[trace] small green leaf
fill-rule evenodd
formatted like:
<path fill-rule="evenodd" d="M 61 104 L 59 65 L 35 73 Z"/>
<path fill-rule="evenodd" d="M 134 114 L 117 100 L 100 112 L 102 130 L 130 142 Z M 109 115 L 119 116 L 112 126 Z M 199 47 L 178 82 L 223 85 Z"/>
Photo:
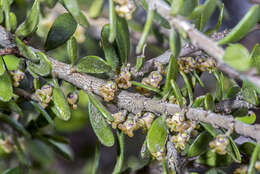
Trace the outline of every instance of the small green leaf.
<path fill-rule="evenodd" d="M 208 0 L 203 4 L 204 8 L 203 12 L 201 16 L 200 29 L 200 31 L 202 31 L 212 15 L 215 10 L 215 9 L 217 6 L 217 0 Z"/>
<path fill-rule="evenodd" d="M 3 56 L 3 59 L 8 70 L 9 71 L 13 71 L 18 69 L 20 65 L 21 59 L 20 59 L 17 57 L 13 55 L 7 55 Z"/>
<path fill-rule="evenodd" d="M 188 157 L 194 157 L 199 155 L 207 151 L 209 142 L 214 138 L 206 131 L 205 131 L 201 133 L 196 137 L 196 138 L 189 148 L 187 154 Z"/>
<path fill-rule="evenodd" d="M 252 50 L 251 55 L 250 53 L 251 62 L 251 66 L 256 67 L 259 73 L 260 71 L 260 48 L 259 44 L 256 44 Z"/>
<path fill-rule="evenodd" d="M 171 15 L 176 16 L 181 10 L 183 5 L 183 1 L 186 1 L 184 0 L 173 0 L 171 4 Z"/>
<path fill-rule="evenodd" d="M 256 120 L 256 116 L 254 113 L 248 116 L 240 117 L 236 117 L 236 120 L 238 120 L 244 123 L 249 124 L 254 124 Z"/>
<path fill-rule="evenodd" d="M 232 30 L 229 34 L 218 42 L 219 46 L 220 45 L 226 44 L 231 42 L 235 42 L 241 39 L 258 23 L 260 16 L 260 7 L 259 5 L 255 5 L 251 7 L 251 8 L 238 24 Z"/>
<path fill-rule="evenodd" d="M 65 143 L 63 143 L 56 141 L 52 139 L 49 139 L 41 136 L 37 136 L 38 139 L 50 146 L 59 154 L 63 156 L 65 158 L 69 160 L 72 160 L 73 158 L 73 154 L 71 149 L 70 146 Z"/>
<path fill-rule="evenodd" d="M 129 55 L 130 53 L 130 36 L 129 32 L 128 25 L 127 21 L 123 18 L 118 17 L 117 20 L 117 28 L 116 43 L 117 45 L 120 58 L 122 64 L 127 64 Z"/>
<path fill-rule="evenodd" d="M 224 78 L 223 74 L 216 69 L 213 70 L 213 75 L 214 75 L 217 81 L 216 93 L 215 98 L 217 101 L 221 101 L 223 99 L 224 93 L 223 95 L 224 91 Z"/>
<path fill-rule="evenodd" d="M 89 117 L 91 125 L 96 135 L 101 143 L 106 146 L 110 147 L 114 145 L 114 136 L 112 131 L 107 122 L 103 116 L 103 114 L 96 108 L 94 104 L 93 105 L 91 99 L 88 106 L 89 113 Z"/>
<path fill-rule="evenodd" d="M 255 164 L 258 159 L 260 146 L 259 144 L 257 144 L 254 149 L 253 154 L 251 156 L 248 169 L 247 173 L 250 174 L 254 174 L 255 172 L 254 171 L 255 169 L 254 168 Z"/>
<path fill-rule="evenodd" d="M 90 102 L 97 108 L 99 112 L 101 112 L 105 119 L 106 119 L 111 122 L 115 119 L 111 116 L 110 112 L 103 106 L 103 105 L 96 97 L 93 93 L 89 92 L 88 95 Z"/>
<path fill-rule="evenodd" d="M 37 64 L 30 61 L 27 61 L 27 65 L 29 70 L 41 76 L 49 76 L 47 75 L 51 74 L 52 69 L 51 67 L 51 63 L 47 56 L 42 52 L 38 52 L 36 53 L 37 55 L 40 60 L 41 61 Z"/>
<path fill-rule="evenodd" d="M 205 110 L 209 110 L 213 111 L 214 109 L 214 103 L 212 95 L 209 93 L 208 92 L 205 96 L 204 103 Z"/>
<path fill-rule="evenodd" d="M 34 62 L 38 62 L 39 60 L 39 59 L 30 47 L 24 44 L 24 42 L 23 42 L 17 37 L 15 37 L 15 41 L 17 45 L 19 51 L 21 55 L 22 55 L 26 58 Z"/>
<path fill-rule="evenodd" d="M 18 167 L 16 167 L 14 168 L 8 169 L 3 172 L 2 174 L 23 174 L 22 170 Z"/>
<path fill-rule="evenodd" d="M 205 86 L 201 79 L 200 78 L 200 77 L 195 70 L 194 72 L 193 70 L 193 76 L 194 76 L 196 80 L 195 79 L 195 83 L 194 88 L 196 85 L 196 81 L 198 81 L 200 85 L 200 86 L 204 88 Z"/>
<path fill-rule="evenodd" d="M 239 163 L 241 163 L 241 156 L 239 150 L 237 146 L 233 140 L 232 137 L 229 136 L 230 145 L 229 143 L 227 150 L 230 155 L 234 160 L 235 161 Z M 229 148 L 230 147 L 232 148 Z"/>
<path fill-rule="evenodd" d="M 104 0 L 94 0 L 91 5 L 88 11 L 88 14 L 90 18 L 97 18 L 100 14 L 101 13 L 104 2 Z"/>
<path fill-rule="evenodd" d="M 189 98 L 191 105 L 193 102 L 193 90 L 189 79 L 186 74 L 182 71 L 180 71 L 180 73 L 182 76 L 184 80 L 184 82 L 186 86 L 188 92 Z"/>
<path fill-rule="evenodd" d="M 77 58 L 77 42 L 75 38 L 75 37 L 72 36 L 67 42 L 67 51 L 70 61 L 70 62 L 73 66 Z"/>
<path fill-rule="evenodd" d="M 89 24 L 85 16 L 80 10 L 78 3 L 76 0 L 63 0 L 63 4 L 64 3 L 66 9 L 67 9 L 77 22 L 79 24 L 84 27 L 88 27 L 89 25 Z"/>
<path fill-rule="evenodd" d="M 45 49 L 48 50 L 54 49 L 65 43 L 74 33 L 77 27 L 77 24 L 73 17 L 68 13 L 65 13 L 57 17 L 48 33 L 47 39 L 45 45 Z M 74 2 L 73 0 L 72 2 Z"/>
<path fill-rule="evenodd" d="M 53 126 L 51 127 L 55 127 L 55 123 L 54 122 L 47 112 L 41 107 L 41 105 L 33 101 L 30 102 L 39 113 L 41 113 L 50 124 L 51 125 Z"/>
<path fill-rule="evenodd" d="M 242 45 L 240 44 L 231 44 L 233 45 L 229 45 L 226 49 L 223 59 L 225 62 L 226 63 L 231 66 L 231 67 L 240 71 L 245 71 L 249 69 L 250 67 L 250 58 L 248 50 Z"/>
<path fill-rule="evenodd" d="M 233 160 L 229 154 L 223 155 L 219 155 L 215 152 L 212 152 L 210 149 L 209 151 L 203 154 L 199 157 L 200 158 L 195 161 L 200 164 L 204 164 L 212 167 L 218 167 L 230 165 L 233 161 Z"/>
<path fill-rule="evenodd" d="M 2 76 L 5 72 L 6 71 L 5 68 L 5 64 L 1 56 L 0 59 L 0 76 Z"/>
<path fill-rule="evenodd" d="M 242 87 L 242 91 L 243 99 L 247 101 L 252 104 L 257 105 L 259 104 L 258 95 L 256 94 L 260 94 L 260 89 L 250 82 L 246 80 L 244 80 L 243 83 Z"/>
<path fill-rule="evenodd" d="M 253 142 L 247 142 L 243 143 L 243 144 L 239 146 L 239 150 L 243 155 L 243 153 L 249 156 L 251 156 L 255 148 L 256 144 Z"/>
<path fill-rule="evenodd" d="M 29 13 L 25 21 L 21 24 L 19 26 L 16 31 L 16 35 L 20 37 L 25 37 L 31 34 L 37 30 L 38 22 L 39 24 L 40 10 L 40 2 L 39 0 L 35 0 L 30 12 Z"/>
<path fill-rule="evenodd" d="M 90 174 L 96 174 L 98 170 L 99 166 L 100 156 L 100 143 L 97 143 L 95 150 L 95 152 L 94 159 L 92 165 L 93 163 L 92 168 Z"/>
<path fill-rule="evenodd" d="M 170 47 L 172 54 L 175 58 L 178 58 L 179 54 L 181 50 L 181 41 L 179 33 L 172 28 L 170 34 Z"/>
<path fill-rule="evenodd" d="M 132 85 L 134 85 L 145 89 L 158 93 L 162 92 L 157 88 L 155 88 L 151 86 L 143 84 L 139 82 L 133 81 L 131 81 Z"/>
<path fill-rule="evenodd" d="M 167 29 L 170 29 L 171 27 L 168 21 L 158 13 L 156 11 L 154 15 L 154 20 L 161 26 Z M 149 7 L 148 9 L 148 3 L 147 5 L 146 0 L 142 0 L 138 1 L 145 10 L 146 11 L 148 11 Z"/>
<path fill-rule="evenodd" d="M 114 47 L 114 45 L 109 42 L 109 24 L 105 25 L 104 25 L 103 29 L 102 27 L 101 36 L 102 46 L 105 56 L 105 57 L 107 64 L 111 66 L 113 71 L 116 71 L 119 65 L 119 60 L 116 51 Z"/>
<path fill-rule="evenodd" d="M 179 105 L 181 106 L 179 107 L 183 107 L 184 106 L 184 102 L 183 97 L 179 88 L 177 84 L 174 80 L 171 80 L 171 83 L 173 90 L 174 95 L 177 100 Z"/>
<path fill-rule="evenodd" d="M 165 84 L 163 88 L 163 94 L 165 95 L 170 91 L 171 87 L 171 80 L 177 81 L 176 80 L 178 72 L 178 67 L 177 58 L 172 55 L 171 56 L 169 62 L 166 78 Z"/>
<path fill-rule="evenodd" d="M 215 138 L 216 138 L 217 134 L 217 133 L 216 129 L 211 126 L 210 124 L 204 123 L 201 122 L 200 124 L 202 125 L 204 129 L 208 132 Z"/>
<path fill-rule="evenodd" d="M 57 87 L 54 87 L 53 90 L 52 98 L 54 105 L 53 107 L 55 107 L 58 114 L 57 115 L 59 118 L 65 121 L 68 121 L 70 119 L 71 115 L 70 108 L 64 95 L 61 89 Z"/>
<path fill-rule="evenodd" d="M 150 152 L 150 153 L 154 154 L 159 151 L 163 151 L 163 153 L 165 149 L 165 145 L 167 138 L 167 128 L 165 122 L 165 116 L 160 116 L 162 117 L 157 118 L 152 124 L 148 131 L 147 136 L 147 146 Z"/>
<path fill-rule="evenodd" d="M 142 51 L 147 39 L 149 33 L 151 28 L 154 15 L 155 11 L 150 8 L 149 7 L 147 18 L 142 34 L 140 39 L 136 48 L 136 54 L 141 54 Z"/>
<path fill-rule="evenodd" d="M 117 24 L 117 18 L 114 5 L 114 1 L 113 0 L 109 0 L 109 24 L 110 28 L 108 29 L 110 29 L 109 40 L 110 43 L 113 43 L 116 37 L 116 36 L 117 30 L 116 32 L 117 26 L 116 28 Z"/>
<path fill-rule="evenodd" d="M 192 107 L 196 108 L 199 107 L 203 107 L 205 96 L 200 96 L 196 98 L 192 105 Z"/>
<path fill-rule="evenodd" d="M 97 56 L 88 56 L 81 58 L 77 65 L 76 66 L 76 70 L 77 72 L 88 73 L 96 73 L 94 74 L 106 73 L 111 72 L 111 67 L 101 58 Z"/>
<path fill-rule="evenodd" d="M 26 137 L 29 138 L 31 137 L 30 133 L 25 129 L 23 125 L 9 116 L 0 112 L 0 120 L 8 124 L 13 127 L 16 131 L 20 133 Z"/>
<path fill-rule="evenodd" d="M 113 174 L 117 174 L 121 172 L 123 168 L 124 156 L 124 150 L 125 152 L 124 147 L 125 142 L 124 138 L 124 134 L 121 130 L 120 132 L 118 131 L 117 130 L 117 135 L 118 139 L 117 139 L 118 141 L 117 146 L 119 146 L 117 151 L 118 151 L 117 161 L 115 167 L 113 171 Z"/>
<path fill-rule="evenodd" d="M 141 56 L 137 56 L 136 61 L 136 67 L 135 67 L 138 72 L 142 67 L 144 63 L 145 59 L 145 57 Z"/>
<path fill-rule="evenodd" d="M 195 7 L 196 7 L 197 3 L 195 0 L 183 0 L 183 3 L 180 10 L 179 9 L 179 14 L 183 16 L 189 16 L 192 12 Z"/>
<path fill-rule="evenodd" d="M 7 102 L 8 101 L 12 98 L 13 94 L 12 81 L 7 71 L 5 71 L 0 77 L 0 100 L 3 101 Z"/>
<path fill-rule="evenodd" d="M 224 98 L 228 99 L 232 99 L 232 98 L 236 97 L 236 95 L 240 92 L 241 88 L 240 87 L 235 85 L 235 86 L 230 87 L 225 94 Z"/>
<path fill-rule="evenodd" d="M 10 21 L 11 31 L 15 31 L 15 30 L 17 26 L 17 20 L 16 15 L 12 12 L 10 12 Z"/>
<path fill-rule="evenodd" d="M 10 16 L 10 6 L 9 2 L 11 1 L 7 0 L 2 0 L 3 7 L 5 16 L 5 29 L 6 27 L 7 31 L 11 31 Z"/>

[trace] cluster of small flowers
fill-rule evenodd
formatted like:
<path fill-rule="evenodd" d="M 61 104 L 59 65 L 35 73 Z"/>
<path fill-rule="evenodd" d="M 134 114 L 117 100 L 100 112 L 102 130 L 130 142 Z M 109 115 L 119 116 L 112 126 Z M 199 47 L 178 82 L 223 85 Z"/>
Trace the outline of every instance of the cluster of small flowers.
<path fill-rule="evenodd" d="M 116 79 L 115 80 L 116 83 L 119 89 L 120 88 L 127 89 L 131 87 L 132 85 L 130 81 L 131 79 L 132 73 L 131 75 L 130 68 L 130 64 L 125 65 L 127 66 L 122 67 L 120 73 Z"/>
<path fill-rule="evenodd" d="M 215 140 L 211 141 L 209 144 L 210 148 L 217 153 L 221 155 L 223 155 L 227 154 L 227 145 L 229 144 L 229 140 L 227 136 L 225 135 L 218 135 Z"/>
<path fill-rule="evenodd" d="M 99 92 L 102 97 L 103 97 L 106 102 L 108 102 L 114 99 L 115 95 L 115 93 L 117 90 L 117 85 L 116 83 L 112 81 L 108 81 L 107 84 L 106 84 L 99 88 Z"/>
<path fill-rule="evenodd" d="M 180 70 L 184 72 L 184 73 L 188 73 L 193 71 L 195 70 L 199 70 L 203 72 L 208 70 L 210 72 L 216 67 L 216 63 L 215 59 L 208 57 L 195 57 L 197 58 L 189 57 L 182 57 L 178 59 L 178 63 Z"/>
<path fill-rule="evenodd" d="M 132 15 L 135 9 L 135 5 L 133 1 L 131 0 L 115 0 L 113 1 L 118 4 L 115 6 L 115 10 L 117 14 L 121 17 L 127 19 L 125 20 L 129 20 L 132 19 Z"/>
<path fill-rule="evenodd" d="M 134 136 L 133 131 L 140 129 L 138 128 L 143 128 L 147 130 L 149 129 L 155 117 L 155 115 L 151 113 L 147 112 L 144 114 L 139 113 L 133 116 L 134 115 L 128 115 L 127 117 L 127 113 L 124 109 L 124 111 L 121 111 L 112 115 L 114 117 L 114 121 L 112 122 L 112 126 L 115 130 L 117 128 L 121 130 L 130 137 L 132 137 Z"/>
<path fill-rule="evenodd" d="M 12 152 L 17 148 L 12 139 L 11 136 L 5 135 L 7 136 L 5 136 L 1 138 L 0 139 L 0 146 L 4 152 L 8 154 Z M 25 151 L 25 139 L 23 138 L 19 138 L 17 139 L 19 144 L 23 151 L 24 149 Z"/>
<path fill-rule="evenodd" d="M 191 135 L 196 134 L 198 133 L 196 132 L 198 131 L 194 130 L 198 128 L 198 125 L 196 123 L 189 120 L 186 120 L 184 115 L 180 113 L 176 113 L 171 117 L 166 119 L 166 123 L 170 131 L 171 132 L 175 134 L 175 135 L 172 136 L 171 140 L 175 146 L 177 150 L 184 150 L 186 142 L 190 139 Z"/>
<path fill-rule="evenodd" d="M 22 73 L 22 71 L 18 69 L 19 70 L 14 71 L 10 71 L 10 72 L 12 79 L 13 85 L 14 87 L 18 87 L 19 86 L 21 81 L 23 80 L 25 75 L 23 71 Z"/>
<path fill-rule="evenodd" d="M 160 86 L 160 82 L 162 81 L 163 77 L 161 74 L 161 72 L 157 70 L 158 71 L 152 71 L 149 75 L 148 77 L 142 79 L 141 83 L 145 85 L 151 86 L 155 88 L 159 88 Z M 140 87 L 136 87 L 137 91 L 138 91 L 143 95 L 148 96 L 150 95 L 150 91 L 146 89 Z"/>
<path fill-rule="evenodd" d="M 40 105 L 44 108 L 46 108 L 52 99 L 52 93 L 53 89 L 52 86 L 48 85 L 43 85 L 41 89 L 37 89 L 35 93 L 36 97 L 40 103 Z"/>
<path fill-rule="evenodd" d="M 41 89 L 37 89 L 35 93 L 36 97 L 40 104 L 43 108 L 46 108 L 50 102 L 51 102 L 52 98 L 53 89 L 51 85 L 43 85 Z M 72 109 L 76 109 L 77 108 L 77 104 L 79 99 L 78 93 L 76 92 L 72 92 L 67 95 L 67 101 L 70 106 Z"/>

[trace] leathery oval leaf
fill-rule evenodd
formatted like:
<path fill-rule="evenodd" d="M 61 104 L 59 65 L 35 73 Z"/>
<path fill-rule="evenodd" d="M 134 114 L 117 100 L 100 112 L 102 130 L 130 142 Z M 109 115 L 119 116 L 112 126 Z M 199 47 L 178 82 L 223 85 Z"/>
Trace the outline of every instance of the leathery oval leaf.
<path fill-rule="evenodd" d="M 116 51 L 113 44 L 110 43 L 108 39 L 109 39 L 109 24 L 105 25 L 104 25 L 103 29 L 102 27 L 101 36 L 102 46 L 105 56 L 105 60 L 106 58 L 107 64 L 108 64 L 112 67 L 113 71 L 117 71 L 115 70 L 117 69 L 119 65 L 119 61 L 118 57 L 116 53 Z"/>
<path fill-rule="evenodd" d="M 72 16 L 68 13 L 65 13 L 56 18 L 56 19 L 53 24 L 48 33 L 47 39 L 45 45 L 45 49 L 48 50 L 54 49 L 65 43 L 74 33 L 77 27 L 77 23 Z"/>
<path fill-rule="evenodd" d="M 96 97 L 93 93 L 89 92 L 88 95 L 89 100 L 90 100 L 95 107 L 100 111 L 98 112 L 101 112 L 105 119 L 106 119 L 112 122 L 114 119 L 111 115 L 110 113 L 103 105 Z"/>
<path fill-rule="evenodd" d="M 250 56 L 248 51 L 245 47 L 240 44 L 231 44 L 233 45 L 229 45 L 226 49 L 223 59 L 227 64 L 231 66 L 231 67 L 240 71 L 245 71 L 249 69 L 250 67 Z"/>
<path fill-rule="evenodd" d="M 194 157 L 199 155 L 206 151 L 207 151 L 208 146 L 209 142 L 214 138 L 206 131 L 203 132 L 196 137 L 196 138 L 189 148 L 187 154 L 188 157 Z"/>
<path fill-rule="evenodd" d="M 24 43 L 17 37 L 15 37 L 15 41 L 19 51 L 21 55 L 22 55 L 26 58 L 34 62 L 38 62 L 39 60 L 39 59 L 29 46 L 28 46 Z"/>
<path fill-rule="evenodd" d="M 86 18 L 83 13 L 82 13 L 80 9 L 77 1 L 75 0 L 63 0 L 64 4 L 66 8 L 74 18 L 77 22 L 79 24 L 84 27 L 88 27 L 89 25 L 89 24 Z"/>
<path fill-rule="evenodd" d="M 97 18 L 100 14 L 101 13 L 104 2 L 104 0 L 97 0 L 93 1 L 88 11 L 89 17 L 92 18 Z"/>
<path fill-rule="evenodd" d="M 19 68 L 21 59 L 20 59 L 17 57 L 13 55 L 7 55 L 3 56 L 3 59 L 5 63 L 6 67 L 8 70 L 9 71 L 13 71 L 18 69 Z"/>
<path fill-rule="evenodd" d="M 160 116 L 162 117 L 157 118 L 152 124 L 147 134 L 147 146 L 151 154 L 153 154 L 159 151 L 164 151 L 165 149 L 165 145 L 167 138 L 167 128 L 165 122 L 165 116 Z"/>
<path fill-rule="evenodd" d="M 111 67 L 101 58 L 97 56 L 87 56 L 85 57 L 80 59 L 80 60 L 76 66 L 76 70 L 77 72 L 88 73 L 97 73 L 95 74 L 103 73 L 107 73 L 111 71 Z"/>
<path fill-rule="evenodd" d="M 251 64 L 254 68 L 255 66 L 258 71 L 259 73 L 260 71 L 260 48 L 259 44 L 256 44 L 252 50 L 251 54 L 250 55 L 251 60 Z"/>
<path fill-rule="evenodd" d="M 37 28 L 38 22 L 39 24 L 40 10 L 40 2 L 39 0 L 35 0 L 30 12 L 25 21 L 21 24 L 19 26 L 16 31 L 16 35 L 20 37 L 25 37 L 33 33 Z"/>
<path fill-rule="evenodd" d="M 1 56 L 0 59 L 0 75 L 3 75 L 5 71 L 5 65 L 3 60 Z"/>
<path fill-rule="evenodd" d="M 7 71 L 5 71 L 0 77 L 0 99 L 1 101 L 5 101 L 5 102 L 10 100 L 12 98 L 13 94 L 12 81 Z"/>
<path fill-rule="evenodd" d="M 126 64 L 128 59 L 128 57 L 130 53 L 130 36 L 127 22 L 124 18 L 118 17 L 117 20 L 117 29 L 116 42 L 118 49 L 119 54 L 121 62 L 124 64 Z"/>
<path fill-rule="evenodd" d="M 10 21 L 11 31 L 14 31 L 16 29 L 17 25 L 17 20 L 16 15 L 12 12 L 10 12 Z"/>
<path fill-rule="evenodd" d="M 226 44 L 231 42 L 235 42 L 243 38 L 258 22 L 260 17 L 260 5 L 255 5 L 251 7 L 251 8 L 238 24 L 233 29 L 229 34 L 218 42 L 219 45 Z"/>
<path fill-rule="evenodd" d="M 89 103 L 88 109 L 89 111 L 89 117 L 91 125 L 97 137 L 102 144 L 106 146 L 110 147 L 114 145 L 114 136 L 112 131 L 102 114 L 90 101 Z"/>
<path fill-rule="evenodd" d="M 242 122 L 247 124 L 251 124 L 255 123 L 256 119 L 256 115 L 254 113 L 248 116 L 238 117 L 236 117 L 236 120 L 238 120 Z"/>
<path fill-rule="evenodd" d="M 70 61 L 72 65 L 74 64 L 77 58 L 77 42 L 75 38 L 75 37 L 72 36 L 67 42 L 67 51 Z"/>
<path fill-rule="evenodd" d="M 38 57 L 39 59 L 40 57 L 40 61 L 37 65 L 37 63 L 30 62 L 32 61 L 27 61 L 28 68 L 33 72 L 41 76 L 48 76 L 51 72 L 51 63 L 47 57 L 43 52 L 38 52 L 36 53 Z"/>
<path fill-rule="evenodd" d="M 70 108 L 64 95 L 61 89 L 57 87 L 55 87 L 54 89 L 53 87 L 53 92 L 52 99 L 55 107 L 58 113 L 57 116 L 61 119 L 65 121 L 69 120 L 71 116 L 71 113 Z"/>
<path fill-rule="evenodd" d="M 206 110 L 211 110 L 211 112 L 214 108 L 214 101 L 212 95 L 209 93 L 208 92 L 205 96 L 204 102 L 204 106 Z"/>

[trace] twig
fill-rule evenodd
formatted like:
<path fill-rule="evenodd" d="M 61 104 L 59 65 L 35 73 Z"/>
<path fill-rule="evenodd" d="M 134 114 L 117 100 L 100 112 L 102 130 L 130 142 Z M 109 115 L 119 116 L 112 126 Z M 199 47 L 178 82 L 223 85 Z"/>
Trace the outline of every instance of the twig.
<path fill-rule="evenodd" d="M 170 115 L 173 115 L 178 112 L 180 112 L 183 110 L 177 105 L 163 102 L 153 99 L 147 98 L 136 93 L 131 93 L 124 90 L 119 91 L 116 101 L 119 108 L 128 110 L 128 111 L 133 113 L 137 113 L 141 111 L 146 111 L 155 113 L 159 115 L 166 113 Z M 260 125 L 249 125 L 236 120 L 230 115 L 224 115 L 213 113 L 209 111 L 205 111 L 201 109 L 188 108 L 186 114 L 187 119 L 192 120 L 208 123 L 216 127 L 220 127 L 228 129 L 234 124 L 234 130 L 239 134 L 250 137 L 257 140 L 260 140 Z M 72 69 L 71 65 L 66 64 L 49 57 L 50 61 L 51 61 L 53 73 L 57 75 L 57 77 L 61 79 L 71 83 L 77 87 L 88 91 L 92 91 L 99 95 L 99 88 L 105 84 L 106 84 L 106 80 L 99 79 L 89 75 L 79 73 L 75 73 L 70 69 Z M 6 48 L 10 48 L 10 46 L 15 47 L 12 36 L 2 27 L 0 25 L 0 46 Z M 37 51 L 36 48 L 32 50 Z"/>
<path fill-rule="evenodd" d="M 235 70 L 228 65 L 223 62 L 224 50 L 224 49 L 220 47 L 211 39 L 207 37 L 203 34 L 197 30 L 190 24 L 181 17 L 180 16 L 174 17 L 173 18 L 170 14 L 170 8 L 167 3 L 161 0 L 151 0 L 150 3 L 154 3 L 156 5 L 156 9 L 157 11 L 160 15 L 165 17 L 170 22 L 173 27 L 180 31 L 185 31 L 188 36 L 191 42 L 194 46 L 199 48 L 206 52 L 209 55 L 215 58 L 218 62 L 217 68 L 226 73 L 229 77 L 237 80 L 242 81 L 246 79 L 257 86 L 260 87 L 260 78 L 256 76 L 254 76 L 247 74 L 243 74 Z"/>

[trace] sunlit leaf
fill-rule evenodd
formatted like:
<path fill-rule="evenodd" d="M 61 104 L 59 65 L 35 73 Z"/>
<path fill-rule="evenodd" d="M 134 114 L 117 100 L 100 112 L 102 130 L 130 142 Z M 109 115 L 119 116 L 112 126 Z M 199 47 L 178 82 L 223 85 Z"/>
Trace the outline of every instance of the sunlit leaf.
<path fill-rule="evenodd" d="M 25 37 L 31 34 L 37 30 L 38 22 L 39 24 L 40 10 L 40 2 L 39 0 L 35 0 L 30 12 L 29 13 L 25 21 L 21 24 L 19 26 L 16 31 L 16 35 L 20 37 Z"/>
<path fill-rule="evenodd" d="M 0 77 L 0 100 L 3 101 L 8 101 L 12 98 L 13 94 L 12 80 L 11 79 L 7 71 L 5 71 Z"/>
<path fill-rule="evenodd" d="M 149 150 L 152 154 L 156 154 L 156 152 L 161 151 L 163 152 L 165 149 L 165 145 L 167 138 L 167 130 L 165 122 L 165 116 L 161 116 L 154 121 L 152 125 L 149 129 L 147 135 L 147 146 Z"/>
<path fill-rule="evenodd" d="M 249 124 L 254 124 L 256 120 L 256 116 L 254 113 L 248 116 L 240 117 L 236 117 L 236 120 L 238 120 L 244 123 Z"/>
<path fill-rule="evenodd" d="M 218 44 L 222 45 L 225 44 L 232 42 L 235 42 L 241 39 L 256 25 L 259 20 L 260 16 L 260 7 L 259 5 L 255 5 L 251 7 L 251 8 L 238 24 L 232 30 L 229 34 L 218 42 Z"/>
<path fill-rule="evenodd" d="M 104 0 L 94 0 L 91 5 L 88 11 L 88 13 L 89 17 L 93 18 L 97 18 L 100 14 L 101 13 L 104 2 Z"/>
<path fill-rule="evenodd" d="M 75 38 L 75 37 L 72 36 L 67 42 L 67 51 L 70 61 L 70 62 L 73 66 L 77 58 L 77 53 L 78 51 L 77 46 L 77 42 Z"/>
<path fill-rule="evenodd" d="M 110 147 L 114 145 L 114 136 L 112 131 L 107 122 L 103 116 L 103 115 L 90 101 L 88 106 L 89 112 L 89 117 L 91 125 L 97 137 L 102 144 L 106 146 Z"/>
<path fill-rule="evenodd" d="M 78 62 L 76 66 L 76 70 L 77 72 L 88 73 L 93 73 L 97 74 L 102 73 L 106 73 L 111 72 L 111 67 L 101 58 L 97 56 L 88 56 L 81 58 L 79 62 Z"/>
<path fill-rule="evenodd" d="M 20 59 L 14 55 L 6 55 L 2 57 L 4 58 L 3 59 L 7 68 L 9 71 L 13 71 L 18 69 L 20 65 L 21 59 Z"/>

